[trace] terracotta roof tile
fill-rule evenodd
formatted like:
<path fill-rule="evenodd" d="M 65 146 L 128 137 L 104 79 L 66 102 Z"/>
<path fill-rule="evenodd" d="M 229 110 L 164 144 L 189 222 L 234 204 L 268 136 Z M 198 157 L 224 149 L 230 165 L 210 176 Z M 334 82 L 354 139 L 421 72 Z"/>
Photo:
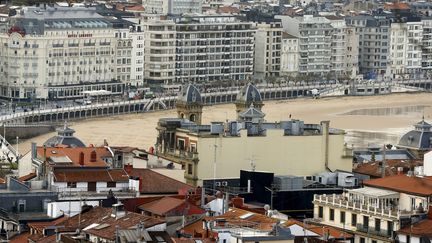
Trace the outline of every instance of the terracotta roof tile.
<path fill-rule="evenodd" d="M 432 177 L 422 177 L 402 175 L 397 175 L 393 176 L 388 176 L 388 177 L 364 181 L 363 184 L 366 186 L 387 189 L 399 192 L 423 196 L 428 196 L 432 195 Z"/>
<path fill-rule="evenodd" d="M 399 230 L 398 233 L 400 233 L 408 235 L 421 236 L 425 236 L 429 238 L 432 237 L 432 220 L 430 219 L 426 219 L 414 224 L 411 226 L 407 226 Z"/>
<path fill-rule="evenodd" d="M 170 214 L 175 215 L 181 215 L 204 214 L 205 211 L 187 201 L 181 199 L 170 197 L 162 197 L 164 198 L 140 205 L 139 208 L 144 211 L 149 212 L 156 215 L 163 216 Z"/>
<path fill-rule="evenodd" d="M 126 172 L 122 169 L 111 169 L 113 170 L 105 169 L 99 169 L 97 170 L 86 170 L 66 171 L 62 171 L 54 170 L 54 180 L 57 182 L 124 182 L 129 180 L 129 177 Z"/>
<path fill-rule="evenodd" d="M 49 162 L 51 157 L 63 157 L 67 156 L 73 163 L 65 165 L 63 162 L 61 166 L 76 167 L 82 167 L 79 163 L 79 157 L 81 152 L 84 153 L 84 166 L 89 167 L 105 167 L 109 166 L 101 158 L 108 157 L 112 157 L 111 153 L 107 148 L 103 147 L 77 147 L 73 148 L 69 147 L 46 147 L 46 158 Z M 37 147 L 37 157 L 42 160 L 44 159 L 44 147 Z M 90 162 L 91 153 L 96 150 L 96 162 Z M 61 165 L 56 165 L 50 161 L 50 166 L 59 166 Z"/>
<path fill-rule="evenodd" d="M 22 233 L 16 236 L 9 240 L 11 241 L 8 242 L 13 243 L 26 243 L 28 242 L 29 232 L 24 232 L 26 233 Z"/>
<path fill-rule="evenodd" d="M 193 187 L 187 184 L 177 180 L 171 178 L 156 172 L 150 169 L 133 169 L 130 175 L 141 178 L 140 185 L 140 192 L 146 194 L 166 193 L 175 194 L 181 189 L 192 189 Z"/>
<path fill-rule="evenodd" d="M 303 222 L 293 219 L 291 219 L 282 224 L 284 225 L 282 226 L 289 227 L 296 224 L 297 225 L 303 228 L 305 228 L 312 232 L 321 236 L 324 236 L 324 233 L 327 233 L 330 237 L 338 239 L 343 238 L 351 238 L 355 237 L 353 235 L 333 227 L 320 225 L 304 225 Z"/>
<path fill-rule="evenodd" d="M 229 6 L 222 6 L 217 9 L 217 13 L 238 13 L 236 14 L 240 13 L 240 9 L 235 7 Z"/>
<path fill-rule="evenodd" d="M 18 178 L 19 181 L 24 182 L 32 179 L 36 177 L 37 176 L 35 172 L 31 172 L 33 173 L 30 173 L 21 177 Z"/>
<path fill-rule="evenodd" d="M 224 214 L 216 217 L 208 217 L 207 219 L 211 220 L 218 219 L 224 219 L 232 225 L 237 225 L 241 226 L 246 224 L 250 227 L 261 230 L 267 230 L 269 231 L 273 229 L 274 224 L 278 222 L 278 219 L 272 218 L 262 214 L 254 213 L 253 212 L 237 208 L 230 208 L 230 210 Z M 245 215 L 250 215 L 246 218 L 244 218 Z"/>
<path fill-rule="evenodd" d="M 403 172 L 407 172 L 411 167 L 412 166 L 418 166 L 423 164 L 423 161 L 419 160 L 386 160 L 386 176 L 397 175 L 398 171 L 398 167 L 402 167 L 403 168 Z M 365 163 L 359 164 L 354 170 L 353 168 L 353 172 L 361 174 L 368 175 L 374 177 L 381 177 L 381 162 L 367 162 L 369 163 Z"/>

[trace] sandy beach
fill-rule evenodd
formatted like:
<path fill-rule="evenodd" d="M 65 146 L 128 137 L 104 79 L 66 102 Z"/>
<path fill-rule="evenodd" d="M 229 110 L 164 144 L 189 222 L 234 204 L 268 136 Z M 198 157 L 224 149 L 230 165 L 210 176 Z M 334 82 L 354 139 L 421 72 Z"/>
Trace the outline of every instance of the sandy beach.
<path fill-rule="evenodd" d="M 367 144 L 366 140 L 372 143 L 396 143 L 400 135 L 411 129 L 413 124 L 419 121 L 424 114 L 426 120 L 432 122 L 432 94 L 426 93 L 418 93 L 414 94 L 396 94 L 381 96 L 355 97 L 336 97 L 315 99 L 307 98 L 279 101 L 270 101 L 265 103 L 263 110 L 266 114 L 265 119 L 270 122 L 289 119 L 289 114 L 294 119 L 300 119 L 308 123 L 318 123 L 323 120 L 330 120 L 332 127 L 344 129 L 347 131 L 346 143 L 359 146 Z M 176 110 L 134 114 L 88 120 L 70 123 L 72 128 L 76 130 L 76 135 L 87 144 L 102 145 L 105 138 L 111 145 L 128 145 L 147 149 L 155 143 L 156 133 L 155 127 L 159 118 L 168 117 L 176 117 Z M 228 119 L 235 119 L 235 108 L 234 104 L 203 107 L 203 123 L 205 124 L 211 121 L 224 121 Z M 24 153 L 29 150 L 31 141 L 41 145 L 50 137 L 56 134 L 50 133 L 27 140 L 20 141 L 19 148 L 20 152 Z"/>

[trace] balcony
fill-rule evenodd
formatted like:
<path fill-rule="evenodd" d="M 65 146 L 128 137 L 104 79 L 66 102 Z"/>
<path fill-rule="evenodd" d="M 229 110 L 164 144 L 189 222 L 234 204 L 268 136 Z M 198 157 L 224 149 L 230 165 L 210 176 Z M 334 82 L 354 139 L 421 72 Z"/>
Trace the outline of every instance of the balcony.
<path fill-rule="evenodd" d="M 329 195 L 324 194 L 322 195 L 314 195 L 313 204 L 323 204 L 348 210 L 357 211 L 366 214 L 370 215 L 374 215 L 388 218 L 393 219 L 397 219 L 405 212 L 392 208 L 382 208 L 375 206 L 377 205 L 363 204 L 352 200 L 348 200 L 345 196 L 341 195 L 335 195 L 337 194 Z"/>
<path fill-rule="evenodd" d="M 373 227 L 369 227 L 366 225 L 361 224 L 357 224 L 356 228 L 357 230 L 357 231 L 365 233 L 372 235 L 374 235 L 387 238 L 392 236 L 392 231 L 386 230 L 382 230 L 380 229 L 378 230 Z"/>
<path fill-rule="evenodd" d="M 176 161 L 181 160 L 193 160 L 198 159 L 198 154 L 197 152 L 193 152 L 176 149 L 166 149 L 168 150 L 157 152 L 158 157 L 159 156 L 164 156 L 171 159 Z"/>

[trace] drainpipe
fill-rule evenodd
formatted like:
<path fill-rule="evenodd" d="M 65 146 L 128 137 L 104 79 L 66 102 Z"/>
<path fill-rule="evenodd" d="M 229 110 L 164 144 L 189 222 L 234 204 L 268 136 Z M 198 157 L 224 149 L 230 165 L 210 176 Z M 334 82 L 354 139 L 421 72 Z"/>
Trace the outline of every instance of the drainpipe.
<path fill-rule="evenodd" d="M 322 130 L 322 134 L 324 142 L 324 159 L 325 169 L 331 172 L 333 171 L 329 168 L 329 125 L 330 121 L 321 121 L 320 126 L 321 124 Z"/>

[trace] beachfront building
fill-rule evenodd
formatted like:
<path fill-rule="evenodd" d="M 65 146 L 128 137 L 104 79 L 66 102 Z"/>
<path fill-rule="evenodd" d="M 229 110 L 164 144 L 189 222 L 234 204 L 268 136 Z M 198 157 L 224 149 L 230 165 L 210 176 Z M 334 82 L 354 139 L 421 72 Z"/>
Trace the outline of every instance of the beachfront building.
<path fill-rule="evenodd" d="M 329 121 L 324 121 L 319 124 L 307 124 L 299 120 L 292 120 L 276 122 L 268 122 L 264 120 L 265 114 L 261 111 L 262 101 L 260 92 L 252 84 L 248 84 L 239 95 L 238 100 L 251 105 L 238 113 L 238 119 L 233 121 L 219 122 L 213 122 L 208 125 L 200 125 L 183 118 L 163 118 L 159 120 L 157 127 L 158 135 L 155 147 L 156 155 L 180 164 L 185 168 L 185 178 L 188 183 L 194 185 L 202 185 L 202 180 L 216 178 L 237 178 L 240 170 L 254 169 L 268 171 L 276 171 L 280 174 L 286 174 L 298 176 L 310 176 L 328 170 L 338 170 L 351 171 L 351 154 L 344 144 L 344 130 L 329 128 Z M 195 102 L 202 103 L 201 96 L 191 84 L 181 93 L 179 100 L 188 101 L 187 97 L 194 96 L 189 92 L 195 92 Z M 273 146 L 268 146 L 269 142 Z"/>
<path fill-rule="evenodd" d="M 122 28 L 131 24 L 126 21 L 108 19 L 96 13 L 95 8 L 45 7 L 25 7 L 14 16 L 9 19 L 9 27 L 7 32 L 0 33 L 0 96 L 6 98 L 21 99 L 82 97 L 82 92 L 89 90 L 107 90 L 117 95 L 123 92 L 123 84 L 117 79 L 116 70 L 116 52 L 117 40 L 114 33 L 116 28 Z"/>
<path fill-rule="evenodd" d="M 235 16 L 225 15 L 184 15 L 180 16 L 172 17 L 176 27 L 176 37 L 175 82 L 179 83 L 194 82 L 202 83 L 205 82 L 212 82 L 220 80 L 244 80 L 250 77 L 253 73 L 254 39 L 254 30 L 251 23 L 238 20 Z"/>
<path fill-rule="evenodd" d="M 347 231 L 355 235 L 354 243 L 373 242 L 394 242 L 397 230 L 407 227 L 425 217 L 425 213 L 430 203 L 430 198 L 432 194 L 432 184 L 429 178 L 432 174 L 425 170 L 425 175 L 418 176 L 410 175 L 396 175 L 378 179 L 363 181 L 365 188 L 353 189 L 338 195 L 315 195 L 314 200 L 314 220 L 321 224 L 336 227 Z"/>
<path fill-rule="evenodd" d="M 300 17 L 278 16 L 282 21 L 283 28 L 286 33 L 292 36 L 298 37 L 299 45 L 299 66 L 298 73 L 305 75 L 313 75 L 324 76 L 331 75 L 332 79 L 344 76 L 350 76 L 357 73 L 357 57 L 358 52 L 354 29 L 350 27 L 347 27 L 343 19 L 335 16 L 319 16 L 305 15 Z"/>
<path fill-rule="evenodd" d="M 141 25 L 144 32 L 144 81 L 150 85 L 157 84 L 170 84 L 174 82 L 175 78 L 175 60 L 176 44 L 175 25 L 173 21 L 168 19 L 164 16 L 153 14 L 148 14 L 143 16 Z"/>
<path fill-rule="evenodd" d="M 285 32 L 284 31 L 282 35 L 281 56 L 281 76 L 293 76 L 297 75 L 299 67 L 299 38 L 295 36 L 289 34 Z"/>
<path fill-rule="evenodd" d="M 202 14 L 202 1 L 198 0 L 147 0 L 142 2 L 145 8 L 145 12 L 149 14 L 170 15 L 179 15 L 187 13 L 191 13 Z"/>
<path fill-rule="evenodd" d="M 254 77 L 261 79 L 270 76 L 280 76 L 281 62 L 282 31 L 283 31 L 280 20 L 279 22 L 265 23 L 258 23 L 255 25 L 256 29 L 255 37 L 254 64 Z"/>

